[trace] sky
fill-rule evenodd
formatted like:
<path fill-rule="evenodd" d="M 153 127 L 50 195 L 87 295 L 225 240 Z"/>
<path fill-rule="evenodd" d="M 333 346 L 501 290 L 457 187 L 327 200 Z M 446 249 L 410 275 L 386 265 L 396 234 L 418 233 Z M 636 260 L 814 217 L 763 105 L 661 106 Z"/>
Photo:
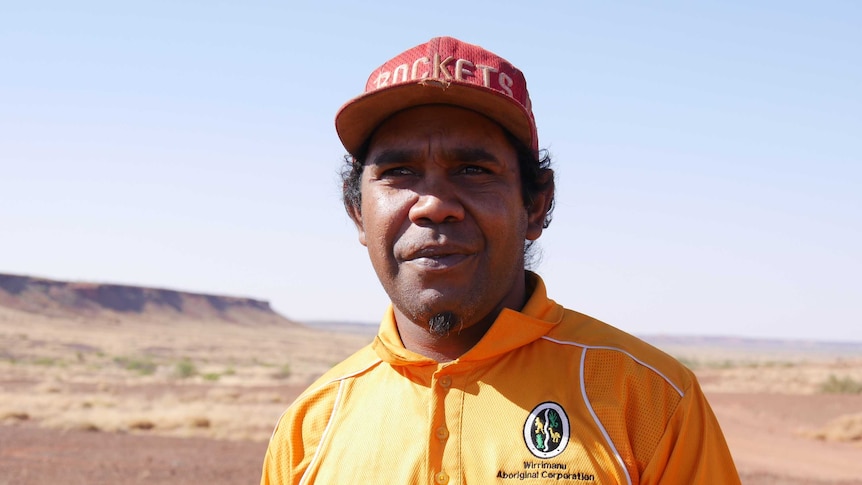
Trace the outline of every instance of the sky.
<path fill-rule="evenodd" d="M 438 35 L 449 35 L 486 47 L 509 60 L 526 74 L 542 147 L 550 151 L 557 177 L 557 204 L 553 222 L 540 239 L 542 259 L 536 267 L 554 300 L 635 334 L 704 335 L 862 342 L 862 28 L 862 4 L 852 1 L 713 1 L 693 2 L 479 1 L 457 3 L 292 1 L 0 1 L 0 272 L 69 280 L 139 285 L 264 299 L 290 319 L 378 322 L 388 302 L 340 201 L 339 173 L 344 155 L 332 122 L 338 107 L 361 92 L 370 72 L 396 54 Z"/>

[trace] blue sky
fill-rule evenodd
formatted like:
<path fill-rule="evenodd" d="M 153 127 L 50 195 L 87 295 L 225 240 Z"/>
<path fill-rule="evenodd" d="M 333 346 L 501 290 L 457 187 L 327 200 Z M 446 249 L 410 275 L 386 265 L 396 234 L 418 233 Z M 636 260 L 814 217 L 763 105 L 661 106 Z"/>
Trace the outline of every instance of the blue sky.
<path fill-rule="evenodd" d="M 539 268 L 555 300 L 637 334 L 695 334 L 862 341 L 862 32 L 862 6 L 856 2 L 463 2 L 455 5 L 397 2 L 354 5 L 346 2 L 96 2 L 0 2 L 0 271 L 63 279 L 136 284 L 264 298 L 286 317 L 377 322 L 387 302 L 339 199 L 338 171 L 343 153 L 332 124 L 338 107 L 360 92 L 370 71 L 401 51 L 439 35 L 452 35 L 495 51 L 526 72 L 542 145 L 551 151 L 558 176 L 558 203 L 554 222 L 541 239 L 543 259 Z"/>

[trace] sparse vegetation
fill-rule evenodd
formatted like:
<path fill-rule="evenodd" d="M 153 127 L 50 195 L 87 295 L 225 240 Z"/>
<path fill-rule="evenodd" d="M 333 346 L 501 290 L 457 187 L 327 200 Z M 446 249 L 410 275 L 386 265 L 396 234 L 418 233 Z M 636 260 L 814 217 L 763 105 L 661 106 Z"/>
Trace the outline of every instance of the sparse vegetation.
<path fill-rule="evenodd" d="M 154 374 L 158 367 L 156 363 L 147 358 L 116 357 L 115 356 L 114 362 L 127 370 L 134 371 L 142 375 L 150 375 Z"/>
<path fill-rule="evenodd" d="M 770 361 L 765 363 L 765 367 L 776 368 L 784 368 L 784 369 L 797 367 L 800 364 L 795 362 L 789 361 Z"/>
<path fill-rule="evenodd" d="M 101 431 L 101 428 L 97 424 L 89 422 L 82 422 L 73 424 L 70 428 L 82 431 L 95 432 Z"/>
<path fill-rule="evenodd" d="M 284 363 L 274 374 L 273 372 L 272 376 L 277 379 L 285 379 L 291 376 L 291 367 L 289 363 Z"/>
<path fill-rule="evenodd" d="M 828 379 L 820 385 L 820 391 L 824 393 L 837 394 L 858 394 L 862 393 L 862 382 L 853 379 L 847 376 L 840 378 L 833 374 L 831 374 Z"/>
<path fill-rule="evenodd" d="M 147 419 L 140 419 L 132 421 L 128 424 L 129 429 L 138 430 L 150 430 L 155 428 L 156 424 L 151 421 Z"/>
<path fill-rule="evenodd" d="M 194 428 L 211 428 L 211 422 L 209 418 L 205 417 L 196 417 L 191 419 L 189 424 Z"/>
<path fill-rule="evenodd" d="M 28 413 L 21 411 L 7 411 L 9 412 L 0 413 L 0 421 L 7 420 L 21 421 L 25 421 L 30 419 L 30 415 Z"/>
<path fill-rule="evenodd" d="M 195 364 L 188 358 L 185 358 L 176 364 L 175 369 L 175 373 L 178 377 L 183 379 L 192 377 L 198 374 L 198 370 Z"/>
<path fill-rule="evenodd" d="M 685 366 L 692 370 L 713 369 L 760 368 L 787 368 L 796 367 L 797 363 L 786 361 L 733 360 L 727 359 L 702 361 L 695 358 L 677 356 L 677 360 Z"/>
<path fill-rule="evenodd" d="M 742 366 L 744 363 L 730 360 L 720 360 L 702 361 L 698 359 L 683 357 L 677 357 L 678 361 L 687 367 L 692 370 L 705 369 L 730 369 Z"/>
<path fill-rule="evenodd" d="M 73 431 L 86 430 L 109 433 L 252 440 L 261 443 L 271 436 L 273 424 L 294 397 L 300 383 L 308 382 L 364 344 L 367 339 L 351 335 L 327 335 L 320 339 L 307 328 L 291 325 L 267 326 L 273 337 L 262 340 L 260 326 L 223 324 L 216 317 L 193 318 L 161 312 L 89 314 L 84 318 L 26 314 L 7 316 L 0 304 L 0 429 L 14 426 L 19 431 L 43 434 L 42 428 Z M 57 439 L 79 440 L 80 432 L 62 438 L 58 432 Z M 295 380 L 298 387 L 284 385 Z"/>
<path fill-rule="evenodd" d="M 700 367 L 700 363 L 698 360 L 686 357 L 679 356 L 675 358 L 682 364 L 686 367 L 692 370 L 696 369 Z"/>
<path fill-rule="evenodd" d="M 858 442 L 862 441 L 862 413 L 856 413 L 839 416 L 833 419 L 821 428 L 812 430 L 802 430 L 800 434 L 819 440 L 825 441 L 848 442 Z"/>
<path fill-rule="evenodd" d="M 60 365 L 63 363 L 59 359 L 48 357 L 39 357 L 33 360 L 33 364 L 41 366 L 51 367 L 53 366 Z"/>

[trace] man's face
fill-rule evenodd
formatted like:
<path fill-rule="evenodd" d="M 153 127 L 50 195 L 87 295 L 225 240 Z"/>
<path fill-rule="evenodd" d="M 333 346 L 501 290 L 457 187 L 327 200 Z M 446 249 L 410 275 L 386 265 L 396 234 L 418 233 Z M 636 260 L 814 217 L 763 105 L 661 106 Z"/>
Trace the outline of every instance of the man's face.
<path fill-rule="evenodd" d="M 434 105 L 414 108 L 400 112 L 382 124 L 371 138 L 361 183 L 361 209 L 353 215 L 358 227 L 360 242 L 367 247 L 373 267 L 397 312 L 418 324 L 425 324 L 436 315 L 447 312 L 455 315 L 458 323 L 464 328 L 494 318 L 503 307 L 520 308 L 524 302 L 524 240 L 539 238 L 544 208 L 528 212 L 522 199 L 516 151 L 506 138 L 500 126 L 476 112 L 450 106 Z"/>

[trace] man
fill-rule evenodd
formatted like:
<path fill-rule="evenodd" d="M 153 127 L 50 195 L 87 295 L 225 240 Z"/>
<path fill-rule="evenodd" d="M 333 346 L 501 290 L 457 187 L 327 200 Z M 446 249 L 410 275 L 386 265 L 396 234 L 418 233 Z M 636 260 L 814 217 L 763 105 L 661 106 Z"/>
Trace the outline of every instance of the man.
<path fill-rule="evenodd" d="M 555 182 L 546 157 L 540 160 L 536 128 L 523 74 L 506 61 L 480 47 L 443 36 L 406 51 L 371 73 L 364 94 L 345 104 L 336 116 L 336 130 L 350 155 L 344 175 L 344 203 L 391 303 L 375 341 L 326 373 L 289 407 L 275 430 L 266 455 L 261 483 L 482 484 L 486 483 L 735 484 L 740 482 L 720 429 L 692 373 L 670 357 L 624 332 L 550 301 L 541 277 L 525 269 L 525 252 L 547 226 L 553 204 Z"/>

